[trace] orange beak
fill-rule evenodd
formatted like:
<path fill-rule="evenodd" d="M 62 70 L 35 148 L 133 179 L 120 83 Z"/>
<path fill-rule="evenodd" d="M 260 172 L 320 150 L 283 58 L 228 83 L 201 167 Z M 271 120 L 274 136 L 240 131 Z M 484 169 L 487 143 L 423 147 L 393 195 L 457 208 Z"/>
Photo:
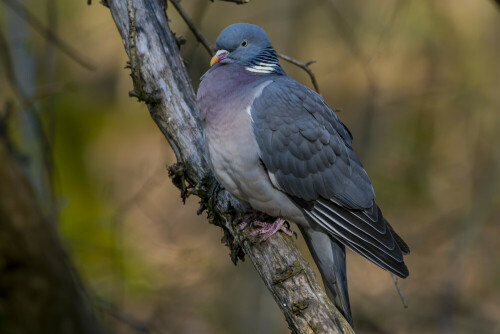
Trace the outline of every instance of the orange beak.
<path fill-rule="evenodd" d="M 216 64 L 222 60 L 227 56 L 229 52 L 225 50 L 218 50 L 216 54 L 212 57 L 210 62 L 210 66 L 212 66 Z"/>
<path fill-rule="evenodd" d="M 210 66 L 212 66 L 219 62 L 220 60 L 218 56 L 214 55 L 211 59 L 210 62 Z"/>

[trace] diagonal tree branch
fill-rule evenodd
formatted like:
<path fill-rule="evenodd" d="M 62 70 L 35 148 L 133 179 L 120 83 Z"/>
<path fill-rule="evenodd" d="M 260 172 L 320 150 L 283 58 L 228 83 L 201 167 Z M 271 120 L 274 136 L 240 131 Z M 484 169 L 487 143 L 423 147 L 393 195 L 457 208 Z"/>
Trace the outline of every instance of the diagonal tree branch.
<path fill-rule="evenodd" d="M 201 198 L 202 206 L 199 210 L 207 209 L 210 222 L 223 228 L 225 234 L 223 239 L 230 248 L 233 261 L 243 257 L 242 250 L 252 262 L 282 311 L 293 333 L 354 333 L 348 323 L 335 308 L 317 282 L 313 272 L 294 244 L 291 238 L 278 234 L 261 243 L 253 241 L 248 232 L 234 228 L 234 222 L 243 218 L 246 206 L 223 190 L 219 190 L 210 174 L 202 140 L 202 133 L 195 101 L 195 95 L 185 68 L 183 64 L 175 38 L 170 30 L 164 8 L 165 2 L 158 0 L 107 0 L 105 4 L 110 10 L 124 44 L 125 49 L 130 59 L 130 66 L 134 87 L 133 95 L 146 102 L 152 117 L 171 145 L 179 162 L 169 168 L 169 173 L 184 198 L 192 192 Z"/>

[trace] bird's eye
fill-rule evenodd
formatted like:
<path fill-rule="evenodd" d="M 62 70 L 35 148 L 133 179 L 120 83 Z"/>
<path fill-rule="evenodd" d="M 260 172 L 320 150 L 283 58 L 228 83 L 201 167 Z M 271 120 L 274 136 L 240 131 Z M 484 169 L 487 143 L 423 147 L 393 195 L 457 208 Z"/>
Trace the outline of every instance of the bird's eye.
<path fill-rule="evenodd" d="M 241 43 L 241 44 L 242 47 L 246 47 L 248 45 L 248 41 L 247 40 L 243 40 Z"/>

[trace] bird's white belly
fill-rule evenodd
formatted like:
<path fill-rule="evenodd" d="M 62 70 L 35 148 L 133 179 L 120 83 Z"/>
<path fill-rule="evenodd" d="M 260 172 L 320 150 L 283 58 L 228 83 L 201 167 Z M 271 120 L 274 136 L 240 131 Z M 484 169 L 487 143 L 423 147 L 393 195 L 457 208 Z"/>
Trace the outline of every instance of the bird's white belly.
<path fill-rule="evenodd" d="M 304 219 L 302 212 L 297 207 L 286 195 L 274 187 L 269 178 L 267 171 L 263 166 L 258 153 L 258 145 L 252 132 L 251 126 L 240 126 L 246 122 L 250 122 L 251 119 L 237 120 L 238 117 L 249 117 L 247 113 L 240 113 L 229 121 L 226 120 L 225 125 L 213 125 L 205 130 L 205 135 L 208 146 L 211 162 L 215 175 L 220 184 L 234 196 L 250 204 L 251 207 L 275 217 L 281 217 L 297 223 L 302 223 Z"/>
<path fill-rule="evenodd" d="M 212 127 L 206 131 L 207 139 L 211 162 L 218 181 L 230 192 L 239 199 L 246 201 L 253 197 L 258 196 L 260 200 L 270 199 L 269 193 L 271 189 L 266 189 L 265 182 L 263 182 L 263 169 L 260 165 L 259 157 L 257 153 L 257 144 L 250 129 L 243 129 L 235 118 L 225 124 L 224 128 L 218 127 Z"/>

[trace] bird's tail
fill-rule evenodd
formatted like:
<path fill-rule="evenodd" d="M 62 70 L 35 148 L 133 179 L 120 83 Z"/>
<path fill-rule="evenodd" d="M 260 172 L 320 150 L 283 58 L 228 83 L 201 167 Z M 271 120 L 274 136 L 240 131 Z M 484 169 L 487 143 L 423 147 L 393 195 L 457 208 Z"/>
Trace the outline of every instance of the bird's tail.
<path fill-rule="evenodd" d="M 305 240 L 317 266 L 321 274 L 327 295 L 337 308 L 344 316 L 352 326 L 353 322 L 350 306 L 347 285 L 345 250 L 345 246 L 335 239 L 326 231 L 321 231 L 315 230 L 309 227 L 298 226 Z"/>

